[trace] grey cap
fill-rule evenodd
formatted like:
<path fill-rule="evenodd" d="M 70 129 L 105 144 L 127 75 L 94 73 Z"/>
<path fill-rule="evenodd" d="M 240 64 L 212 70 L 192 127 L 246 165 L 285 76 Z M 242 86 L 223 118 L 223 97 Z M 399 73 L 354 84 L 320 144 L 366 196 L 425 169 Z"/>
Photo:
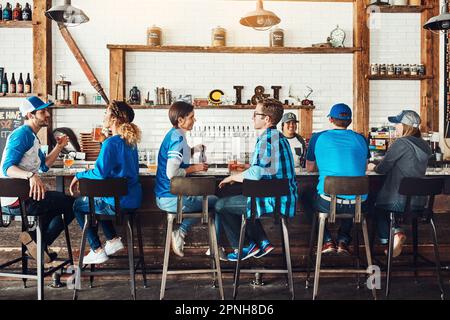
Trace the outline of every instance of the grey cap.
<path fill-rule="evenodd" d="M 403 110 L 399 115 L 395 116 L 388 117 L 388 120 L 392 123 L 400 123 L 411 126 L 415 128 L 417 128 L 420 126 L 421 120 L 420 116 L 414 111 L 410 110 Z"/>
<path fill-rule="evenodd" d="M 298 123 L 298 122 L 297 118 L 295 114 L 291 112 L 289 112 L 284 114 L 281 121 L 282 123 L 283 124 L 287 122 L 294 121 Z"/>

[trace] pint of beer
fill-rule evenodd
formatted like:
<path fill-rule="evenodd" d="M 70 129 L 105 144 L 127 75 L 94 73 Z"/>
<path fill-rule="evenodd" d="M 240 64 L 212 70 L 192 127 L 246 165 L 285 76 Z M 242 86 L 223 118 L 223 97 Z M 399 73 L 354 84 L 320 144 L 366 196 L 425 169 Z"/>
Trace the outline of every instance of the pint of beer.
<path fill-rule="evenodd" d="M 102 125 L 96 125 L 93 127 L 92 136 L 93 141 L 98 142 L 102 142 Z"/>

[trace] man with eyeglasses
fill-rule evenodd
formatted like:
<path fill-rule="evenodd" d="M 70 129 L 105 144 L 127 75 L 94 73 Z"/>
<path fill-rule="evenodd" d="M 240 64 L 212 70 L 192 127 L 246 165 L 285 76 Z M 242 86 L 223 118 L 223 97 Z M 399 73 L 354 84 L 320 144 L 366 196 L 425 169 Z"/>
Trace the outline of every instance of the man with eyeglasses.
<path fill-rule="evenodd" d="M 253 117 L 254 129 L 263 131 L 257 140 L 253 157 L 250 168 L 241 173 L 229 176 L 219 184 L 220 188 L 236 182 L 242 183 L 244 179 L 255 180 L 288 179 L 290 183 L 290 195 L 281 197 L 281 214 L 291 217 L 295 216 L 297 199 L 297 186 L 293 156 L 287 139 L 277 130 L 276 126 L 281 120 L 283 113 L 283 106 L 279 101 L 272 99 L 265 99 L 257 104 Z M 250 199 L 242 195 L 220 198 L 215 205 L 216 215 L 220 216 L 225 233 L 234 251 L 227 256 L 229 261 L 237 261 L 240 230 L 242 215 L 250 215 Z M 249 221 L 247 225 L 242 261 L 252 257 L 259 258 L 263 257 L 274 249 L 265 232 L 259 219 L 254 222 Z M 256 211 L 258 217 L 273 213 L 275 206 L 275 198 L 270 197 L 256 199 Z"/>

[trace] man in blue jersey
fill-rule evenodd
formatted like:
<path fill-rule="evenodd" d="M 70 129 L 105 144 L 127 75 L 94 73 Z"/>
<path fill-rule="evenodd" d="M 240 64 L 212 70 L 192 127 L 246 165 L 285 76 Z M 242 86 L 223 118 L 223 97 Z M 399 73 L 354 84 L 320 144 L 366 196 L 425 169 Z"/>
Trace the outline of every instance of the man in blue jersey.
<path fill-rule="evenodd" d="M 37 135 L 41 128 L 48 127 L 50 120 L 50 114 L 47 109 L 54 103 L 45 103 L 36 96 L 25 99 L 20 109 L 21 113 L 25 119 L 25 124 L 12 132 L 8 138 L 2 157 L 0 174 L 1 178 L 14 178 L 28 180 L 30 185 L 30 199 L 26 200 L 26 209 L 28 216 L 41 216 L 43 228 L 44 261 L 48 263 L 56 258 L 56 253 L 48 251 L 47 246 L 51 245 L 64 229 L 64 222 L 60 214 L 65 214 L 65 223 L 70 224 L 74 217 L 72 207 L 74 199 L 59 192 L 48 191 L 38 173 L 48 171 L 55 161 L 62 150 L 68 143 L 68 137 L 64 136 L 60 138 L 56 146 L 48 156 L 44 155 L 40 149 L 40 142 Z M 1 198 L 2 213 L 13 215 L 20 215 L 20 206 L 18 198 Z M 35 232 L 21 232 L 19 239 L 27 247 L 29 254 L 36 259 L 37 253 L 37 247 L 35 241 Z"/>
<path fill-rule="evenodd" d="M 160 147 L 158 158 L 158 164 L 156 177 L 155 192 L 157 206 L 162 210 L 168 212 L 173 213 L 177 213 L 177 196 L 170 192 L 170 179 L 177 176 L 185 176 L 196 172 L 207 171 L 209 166 L 205 163 L 195 164 L 190 164 L 191 156 L 196 152 L 203 152 L 206 146 L 200 145 L 191 148 L 188 144 L 186 138 L 186 132 L 192 130 L 195 120 L 194 108 L 191 104 L 181 101 L 177 101 L 169 108 L 169 117 L 172 127 L 166 135 Z M 194 223 L 200 219 L 192 218 L 184 218 L 182 223 L 177 230 L 172 231 L 172 248 L 175 254 L 182 257 L 184 256 L 184 239 Z M 202 210 L 203 197 L 199 196 L 185 196 L 183 199 L 183 212 L 197 212 Z M 209 195 L 208 199 L 209 207 L 214 208 L 217 197 Z M 219 222 L 216 218 L 216 225 L 217 235 L 220 235 Z M 225 260 L 223 249 L 219 250 L 222 260 Z"/>
<path fill-rule="evenodd" d="M 348 105 L 341 103 L 333 105 L 328 117 L 333 129 L 313 134 L 310 141 L 306 159 L 306 167 L 309 172 L 319 171 L 319 182 L 317 186 L 316 207 L 319 212 L 329 212 L 330 204 L 330 196 L 324 193 L 324 182 L 326 176 L 365 176 L 367 165 L 367 161 L 370 156 L 368 146 L 365 138 L 361 135 L 351 130 L 346 130 L 352 121 L 352 112 Z M 338 232 L 337 241 L 337 247 L 328 229 L 325 227 L 324 240 L 324 244 L 322 249 L 322 253 L 338 252 L 340 254 L 349 254 L 348 246 L 351 240 L 351 231 L 353 223 L 353 219 L 343 219 Z M 337 212 L 353 212 L 355 205 L 355 196 L 338 196 L 336 208 Z M 367 195 L 362 197 L 364 207 Z"/>
<path fill-rule="evenodd" d="M 281 214 L 291 217 L 295 216 L 297 197 L 297 185 L 295 173 L 294 160 L 288 140 L 276 128 L 283 115 L 283 106 L 279 101 L 272 99 L 265 99 L 258 103 L 253 115 L 254 129 L 263 131 L 257 140 L 250 168 L 239 174 L 232 175 L 224 179 L 219 185 L 220 189 L 227 184 L 238 182 L 242 183 L 244 179 L 255 180 L 288 179 L 290 184 L 290 195 L 281 197 Z M 233 261 L 237 260 L 240 230 L 242 215 L 251 216 L 250 208 L 251 204 L 249 198 L 240 195 L 219 199 L 216 204 L 216 215 L 219 216 L 228 239 L 234 251 L 228 255 L 228 260 Z M 260 221 L 256 218 L 255 223 L 248 221 L 245 241 L 246 245 L 243 249 L 242 261 L 251 257 L 260 258 L 272 251 L 274 247 L 269 241 Z M 275 197 L 256 198 L 256 210 L 257 217 L 273 213 L 275 205 Z"/>

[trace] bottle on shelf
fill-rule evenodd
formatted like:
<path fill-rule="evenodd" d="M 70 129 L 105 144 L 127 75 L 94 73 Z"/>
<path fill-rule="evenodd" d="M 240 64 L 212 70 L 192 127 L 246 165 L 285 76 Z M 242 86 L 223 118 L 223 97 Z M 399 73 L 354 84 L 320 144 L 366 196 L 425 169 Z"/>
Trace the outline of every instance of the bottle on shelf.
<path fill-rule="evenodd" d="M 17 21 L 21 21 L 22 19 L 22 8 L 21 4 L 17 3 L 16 6 L 13 11 L 13 20 Z"/>
<path fill-rule="evenodd" d="M 10 3 L 8 1 L 4 9 L 3 10 L 2 16 L 4 21 L 8 21 L 12 20 L 12 7 Z"/>
<path fill-rule="evenodd" d="M 25 7 L 22 12 L 22 19 L 25 21 L 31 21 L 32 19 L 32 11 L 31 7 L 29 3 L 26 3 Z"/>
<path fill-rule="evenodd" d="M 24 83 L 22 75 L 22 73 L 20 73 L 20 75 L 17 85 L 17 93 L 22 94 L 24 93 Z"/>
<path fill-rule="evenodd" d="M 9 90 L 8 89 L 8 82 L 7 73 L 4 73 L 2 82 L 1 89 L 2 94 L 7 94 Z"/>
<path fill-rule="evenodd" d="M 16 93 L 17 88 L 16 85 L 15 75 L 13 72 L 12 75 L 10 85 L 10 89 L 9 87 L 10 93 Z"/>
<path fill-rule="evenodd" d="M 32 90 L 30 76 L 30 72 L 29 74 L 28 72 L 27 77 L 25 84 L 25 88 L 24 93 L 26 94 L 30 94 Z"/>

